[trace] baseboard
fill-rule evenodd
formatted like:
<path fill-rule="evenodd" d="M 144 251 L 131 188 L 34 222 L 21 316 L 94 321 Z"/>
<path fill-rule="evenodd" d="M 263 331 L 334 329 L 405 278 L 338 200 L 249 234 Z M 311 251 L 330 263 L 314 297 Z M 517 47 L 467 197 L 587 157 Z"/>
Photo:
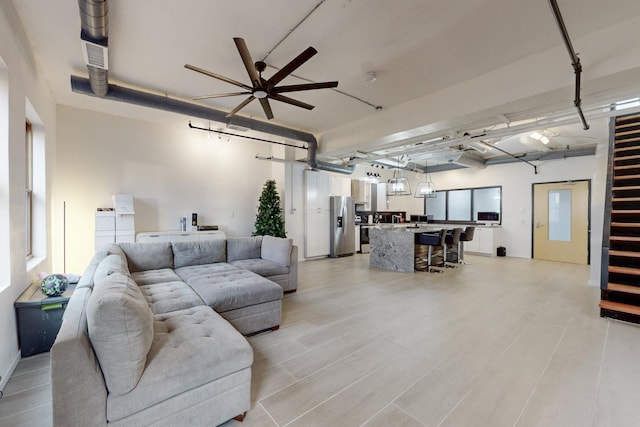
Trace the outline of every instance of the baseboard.
<path fill-rule="evenodd" d="M 0 387 L 0 391 L 4 390 L 10 378 L 17 366 L 21 359 L 21 355 L 20 350 L 18 350 L 13 360 L 13 361 L 9 367 L 9 369 L 1 374 Z"/>

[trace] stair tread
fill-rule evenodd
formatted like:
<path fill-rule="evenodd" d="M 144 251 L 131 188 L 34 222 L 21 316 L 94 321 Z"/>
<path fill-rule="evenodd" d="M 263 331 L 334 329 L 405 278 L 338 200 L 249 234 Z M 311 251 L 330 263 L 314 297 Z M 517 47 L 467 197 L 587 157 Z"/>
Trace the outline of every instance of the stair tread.
<path fill-rule="evenodd" d="M 616 197 L 611 199 L 614 202 L 629 202 L 640 201 L 640 197 Z"/>
<path fill-rule="evenodd" d="M 627 285 L 614 283 L 608 283 L 607 286 L 607 290 L 619 292 L 623 292 L 627 293 L 640 295 L 640 287 L 631 285 Z"/>
<path fill-rule="evenodd" d="M 632 185 L 628 186 L 624 186 L 612 187 L 613 191 L 625 191 L 636 190 L 640 190 L 640 186 Z"/>
<path fill-rule="evenodd" d="M 611 222 L 611 226 L 620 227 L 639 228 L 640 228 L 640 223 L 626 222 Z"/>
<path fill-rule="evenodd" d="M 614 148 L 614 152 L 623 152 L 628 151 L 639 150 L 640 148 L 640 146 L 632 146 L 630 147 L 624 147 Z"/>
<path fill-rule="evenodd" d="M 612 235 L 611 237 L 610 235 L 610 240 L 624 241 L 633 242 L 640 242 L 640 237 L 632 236 L 626 236 Z"/>
<path fill-rule="evenodd" d="M 614 160 L 617 161 L 633 160 L 638 159 L 640 158 L 640 155 L 632 155 L 628 156 L 616 156 Z"/>
<path fill-rule="evenodd" d="M 637 179 L 640 178 L 640 174 L 636 174 L 638 175 L 627 175 L 615 176 L 614 179 L 617 180 Z"/>
<path fill-rule="evenodd" d="M 640 268 L 626 267 L 608 265 L 608 271 L 614 273 L 625 274 L 637 276 L 640 276 Z"/>
<path fill-rule="evenodd" d="M 609 255 L 612 256 L 622 256 L 627 257 L 640 258 L 640 252 L 629 251 L 617 250 L 609 250 Z"/>
<path fill-rule="evenodd" d="M 614 166 L 614 170 L 626 170 L 640 168 L 640 165 L 636 164 L 632 165 L 616 166 Z"/>
<path fill-rule="evenodd" d="M 601 309 L 604 309 L 631 314 L 640 315 L 640 307 L 632 305 L 626 304 L 610 301 L 602 300 L 599 305 Z"/>
<path fill-rule="evenodd" d="M 618 139 L 618 136 L 623 134 L 616 134 L 615 144 L 620 144 L 627 143 L 636 142 L 640 141 L 640 137 L 636 137 L 623 139 Z"/>
<path fill-rule="evenodd" d="M 633 114 L 635 115 L 631 115 L 618 117 L 615 119 L 616 124 L 623 122 L 625 122 L 632 121 L 636 119 L 640 120 L 640 114 Z"/>

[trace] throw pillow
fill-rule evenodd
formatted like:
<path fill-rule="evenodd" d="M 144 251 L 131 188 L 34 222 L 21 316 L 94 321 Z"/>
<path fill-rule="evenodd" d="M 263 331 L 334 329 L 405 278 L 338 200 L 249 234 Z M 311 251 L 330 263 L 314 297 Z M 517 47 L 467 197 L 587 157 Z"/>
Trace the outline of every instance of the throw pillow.
<path fill-rule="evenodd" d="M 261 258 L 267 260 L 271 261 L 284 266 L 289 266 L 290 257 L 292 245 L 292 241 L 291 239 L 268 236 L 263 236 L 261 252 Z"/>
<path fill-rule="evenodd" d="M 87 318 L 88 334 L 97 357 L 109 392 L 117 395 L 129 392 L 136 386 L 145 368 L 147 354 L 153 341 L 153 314 L 138 286 L 129 276 L 116 273 L 96 282 L 87 306 Z"/>
<path fill-rule="evenodd" d="M 249 237 L 227 237 L 227 262 L 246 259 L 256 259 L 261 257 L 261 248 L 263 236 L 253 236 Z"/>

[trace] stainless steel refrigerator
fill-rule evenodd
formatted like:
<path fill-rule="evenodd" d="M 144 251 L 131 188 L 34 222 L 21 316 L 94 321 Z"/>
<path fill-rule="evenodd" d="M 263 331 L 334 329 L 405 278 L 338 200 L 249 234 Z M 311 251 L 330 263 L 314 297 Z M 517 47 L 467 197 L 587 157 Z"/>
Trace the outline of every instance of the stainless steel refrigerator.
<path fill-rule="evenodd" d="M 336 257 L 350 255 L 355 252 L 355 203 L 353 197 L 335 196 L 330 196 L 330 222 L 331 226 L 330 233 L 330 257 Z"/>

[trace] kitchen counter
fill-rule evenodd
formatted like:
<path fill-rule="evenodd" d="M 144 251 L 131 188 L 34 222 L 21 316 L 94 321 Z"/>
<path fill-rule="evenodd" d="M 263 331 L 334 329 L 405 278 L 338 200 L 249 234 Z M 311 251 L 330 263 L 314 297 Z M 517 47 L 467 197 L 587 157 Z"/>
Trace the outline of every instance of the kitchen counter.
<path fill-rule="evenodd" d="M 370 265 L 373 266 L 403 272 L 414 272 L 415 268 L 414 264 L 415 234 L 417 233 L 437 230 L 441 227 L 423 226 L 418 227 L 407 224 L 384 224 L 379 227 L 374 227 L 369 230 L 370 251 Z"/>

